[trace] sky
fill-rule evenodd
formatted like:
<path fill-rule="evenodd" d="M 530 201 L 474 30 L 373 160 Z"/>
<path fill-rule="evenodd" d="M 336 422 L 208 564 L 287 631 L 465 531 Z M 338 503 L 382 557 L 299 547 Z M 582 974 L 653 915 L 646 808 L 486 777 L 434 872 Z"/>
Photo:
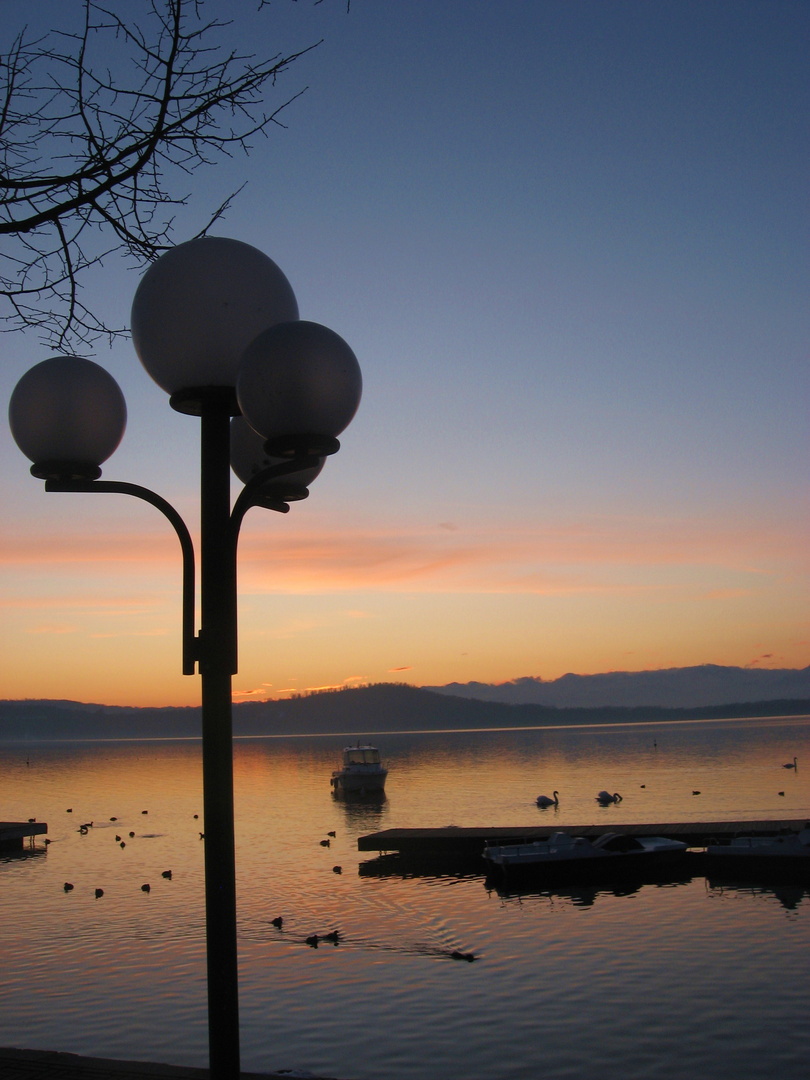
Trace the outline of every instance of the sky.
<path fill-rule="evenodd" d="M 194 175 L 177 242 L 190 237 L 225 193 L 248 184 L 215 232 L 254 244 L 280 265 L 295 290 L 302 318 L 324 323 L 346 339 L 360 361 L 365 386 L 359 411 L 305 501 L 284 516 L 254 509 L 243 524 L 239 566 L 240 667 L 233 684 L 235 701 L 389 680 L 425 685 L 714 664 L 799 668 L 810 663 L 808 564 L 808 437 L 810 6 L 783 0 L 370 0 L 276 1 L 261 13 L 266 40 L 247 30 L 257 5 L 208 1 L 206 10 L 233 18 L 231 33 L 272 53 L 324 41 L 285 73 L 279 94 L 303 93 L 251 155 Z M 180 552 L 171 529 L 153 508 L 120 495 L 44 494 L 2 420 L 0 427 L 0 698 L 62 698 L 127 705 L 197 704 L 200 678 L 180 674 Z M 113 374 L 128 400 L 128 431 L 102 477 L 144 484 L 171 500 L 197 534 L 199 421 L 173 412 L 126 340 L 88 354 Z M 140 272 L 115 261 L 84 288 L 112 321 L 126 322 Z M 0 336 L 2 400 L 28 368 L 51 354 L 31 332 Z M 56 6 L 15 3 L 8 9 L 44 21 Z"/>

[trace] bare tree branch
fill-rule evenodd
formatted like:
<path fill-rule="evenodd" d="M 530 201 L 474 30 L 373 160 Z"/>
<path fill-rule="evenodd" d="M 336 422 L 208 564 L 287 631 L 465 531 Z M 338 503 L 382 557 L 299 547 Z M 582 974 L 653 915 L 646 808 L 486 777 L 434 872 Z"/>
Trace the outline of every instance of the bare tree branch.
<path fill-rule="evenodd" d="M 31 40 L 23 29 L 0 57 L 0 317 L 4 330 L 36 327 L 46 342 L 65 350 L 106 336 L 110 341 L 125 330 L 109 326 L 82 300 L 82 276 L 115 253 L 131 256 L 139 263 L 152 260 L 171 245 L 175 212 L 189 202 L 189 192 L 176 187 L 196 169 L 251 150 L 255 138 L 282 124 L 281 112 L 304 91 L 293 92 L 269 109 L 265 101 L 289 66 L 321 42 L 291 53 L 260 58 L 226 50 L 223 42 L 228 22 L 204 18 L 202 0 L 83 0 L 82 18 L 75 31 L 56 31 Z M 201 235 L 223 215 L 244 184 L 211 213 L 197 235 Z"/>

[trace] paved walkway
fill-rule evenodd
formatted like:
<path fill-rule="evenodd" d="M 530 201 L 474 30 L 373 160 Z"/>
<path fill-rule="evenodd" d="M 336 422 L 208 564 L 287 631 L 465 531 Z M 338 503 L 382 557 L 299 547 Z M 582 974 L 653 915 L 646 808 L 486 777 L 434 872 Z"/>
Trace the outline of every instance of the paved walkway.
<path fill-rule="evenodd" d="M 5 1080 L 209 1080 L 209 1069 L 166 1065 L 154 1063 L 122 1061 L 84 1057 L 68 1053 L 0 1048 L 0 1079 Z M 282 1070 L 277 1072 L 263 1074 L 242 1072 L 241 1080 L 257 1080 L 307 1078 L 311 1080 L 330 1080 L 330 1078 L 318 1078 L 306 1071 Z"/>

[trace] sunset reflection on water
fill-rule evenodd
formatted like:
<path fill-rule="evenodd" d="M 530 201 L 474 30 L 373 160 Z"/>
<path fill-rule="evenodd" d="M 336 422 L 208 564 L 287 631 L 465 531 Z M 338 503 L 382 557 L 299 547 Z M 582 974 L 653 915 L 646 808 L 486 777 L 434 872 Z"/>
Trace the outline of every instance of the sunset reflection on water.
<path fill-rule="evenodd" d="M 761 1075 L 762 1056 L 783 1078 L 802 1077 L 810 1048 L 799 995 L 810 941 L 807 891 L 713 884 L 701 877 L 629 888 L 498 890 L 480 872 L 466 875 L 358 872 L 374 855 L 357 851 L 357 836 L 389 827 L 553 825 L 810 817 L 810 720 L 374 736 L 390 769 L 384 802 L 342 803 L 330 794 L 329 777 L 348 738 L 341 736 L 237 740 L 234 748 L 243 1068 L 259 1071 L 295 1067 L 354 1080 L 403 1080 L 427 1074 L 493 1080 L 530 1074 L 682 1077 L 691 1071 L 737 1079 Z M 0 861 L 0 917 L 4 928 L 0 1044 L 201 1065 L 206 1063 L 201 746 L 191 741 L 0 746 L 0 818 L 48 821 L 48 853 Z M 622 803 L 601 809 L 593 798 L 602 787 L 623 793 Z M 543 812 L 534 805 L 537 794 L 560 791 L 560 806 Z M 474 954 L 475 963 L 459 963 L 452 954 Z M 799 770 L 781 769 L 796 753 Z M 584 1023 L 599 1039 L 581 1038 Z"/>

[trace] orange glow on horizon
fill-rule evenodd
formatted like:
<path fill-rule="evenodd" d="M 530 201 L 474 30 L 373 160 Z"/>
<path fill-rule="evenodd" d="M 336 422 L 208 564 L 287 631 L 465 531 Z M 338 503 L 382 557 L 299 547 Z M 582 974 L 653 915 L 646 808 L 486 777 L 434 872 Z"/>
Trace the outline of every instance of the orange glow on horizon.
<path fill-rule="evenodd" d="M 808 566 L 804 533 L 723 522 L 636 520 L 616 517 L 550 525 L 373 528 L 318 532 L 318 523 L 278 531 L 246 529 L 240 548 L 240 672 L 234 682 L 234 700 L 242 701 L 402 679 L 416 685 L 440 685 L 455 681 L 507 682 L 524 674 L 553 679 L 569 671 L 645 670 L 705 663 L 744 665 L 753 661 L 792 668 L 807 665 L 810 630 L 799 583 Z M 180 676 L 180 558 L 173 536 L 109 532 L 91 539 L 47 532 L 27 539 L 7 535 L 0 543 L 3 679 L 0 695 L 9 698 L 65 698 L 125 705 L 198 704 L 200 680 Z"/>

